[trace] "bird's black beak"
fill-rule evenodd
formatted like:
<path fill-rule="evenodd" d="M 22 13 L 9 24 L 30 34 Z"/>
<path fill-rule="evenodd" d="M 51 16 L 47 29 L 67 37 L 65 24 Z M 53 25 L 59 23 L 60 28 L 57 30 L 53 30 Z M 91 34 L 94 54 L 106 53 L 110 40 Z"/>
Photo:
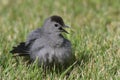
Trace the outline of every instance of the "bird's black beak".
<path fill-rule="evenodd" d="M 66 30 L 61 27 L 58 29 L 62 32 L 66 32 L 65 33 L 69 34 Z"/>
<path fill-rule="evenodd" d="M 69 28 L 69 26 L 67 25 L 62 26 L 65 28 Z"/>

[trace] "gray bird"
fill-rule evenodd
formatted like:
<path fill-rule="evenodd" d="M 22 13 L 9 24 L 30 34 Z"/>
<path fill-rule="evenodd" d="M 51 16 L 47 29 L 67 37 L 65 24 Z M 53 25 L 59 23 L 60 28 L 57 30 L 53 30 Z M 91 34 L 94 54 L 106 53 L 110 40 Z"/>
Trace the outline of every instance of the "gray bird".
<path fill-rule="evenodd" d="M 42 27 L 35 30 L 30 33 L 27 38 L 26 42 L 21 42 L 17 47 L 13 47 L 13 48 L 10 52 L 10 53 L 19 55 L 20 56 L 28 56 L 26 55 L 30 56 L 30 60 L 32 61 L 36 61 L 34 60 L 38 59 L 38 64 L 40 65 L 44 64 L 43 65 L 47 66 L 55 64 L 56 65 L 60 65 L 65 66 L 65 67 L 70 65 L 74 62 L 75 58 L 76 57 L 72 54 L 71 43 L 71 42 L 62 36 L 64 35 L 61 34 L 62 32 L 69 33 L 65 30 L 64 29 L 65 27 L 69 27 L 65 25 L 63 19 L 59 16 L 53 15 L 55 16 L 52 16 L 46 19 Z"/>

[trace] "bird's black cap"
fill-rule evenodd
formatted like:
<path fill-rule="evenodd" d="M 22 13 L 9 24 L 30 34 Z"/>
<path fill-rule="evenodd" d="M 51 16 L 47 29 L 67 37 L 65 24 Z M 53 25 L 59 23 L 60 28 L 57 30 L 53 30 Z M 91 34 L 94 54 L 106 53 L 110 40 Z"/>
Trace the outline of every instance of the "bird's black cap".
<path fill-rule="evenodd" d="M 62 17 L 56 15 L 52 15 L 54 16 L 51 16 L 51 21 L 54 21 L 58 23 L 63 26 L 65 26 L 64 22 L 62 18 Z"/>

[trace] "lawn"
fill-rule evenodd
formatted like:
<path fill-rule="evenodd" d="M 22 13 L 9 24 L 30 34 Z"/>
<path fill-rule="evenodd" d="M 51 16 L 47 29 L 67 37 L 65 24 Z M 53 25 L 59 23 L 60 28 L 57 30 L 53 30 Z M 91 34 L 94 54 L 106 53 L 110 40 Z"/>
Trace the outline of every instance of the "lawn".
<path fill-rule="evenodd" d="M 0 0 L 0 80 L 54 80 L 62 79 L 73 80 L 120 80 L 120 0 L 58 0 L 60 1 L 54 0 Z M 44 19 L 54 14 L 63 17 L 65 23 L 71 26 L 72 27 L 68 30 L 70 34 L 65 34 L 64 36 L 70 40 L 72 44 L 73 55 L 74 53 L 78 62 L 77 64 L 72 64 L 73 68 L 70 67 L 66 70 L 60 72 L 50 71 L 49 70 L 45 72 L 42 67 L 38 67 L 36 63 L 28 65 L 26 61 L 25 62 L 23 58 L 19 57 L 14 58 L 9 52 L 12 48 L 13 45 L 17 45 L 20 42 L 25 40 L 29 32 L 37 28 L 38 27 L 42 26 Z M 71 68 L 68 75 L 64 74 Z"/>

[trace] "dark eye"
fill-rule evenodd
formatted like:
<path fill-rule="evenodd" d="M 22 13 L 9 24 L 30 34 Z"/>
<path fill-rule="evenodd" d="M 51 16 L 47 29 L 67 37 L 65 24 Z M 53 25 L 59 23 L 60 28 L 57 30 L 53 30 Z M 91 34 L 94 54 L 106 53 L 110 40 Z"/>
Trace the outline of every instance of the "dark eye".
<path fill-rule="evenodd" d="M 58 24 L 55 24 L 55 27 L 58 27 Z"/>

